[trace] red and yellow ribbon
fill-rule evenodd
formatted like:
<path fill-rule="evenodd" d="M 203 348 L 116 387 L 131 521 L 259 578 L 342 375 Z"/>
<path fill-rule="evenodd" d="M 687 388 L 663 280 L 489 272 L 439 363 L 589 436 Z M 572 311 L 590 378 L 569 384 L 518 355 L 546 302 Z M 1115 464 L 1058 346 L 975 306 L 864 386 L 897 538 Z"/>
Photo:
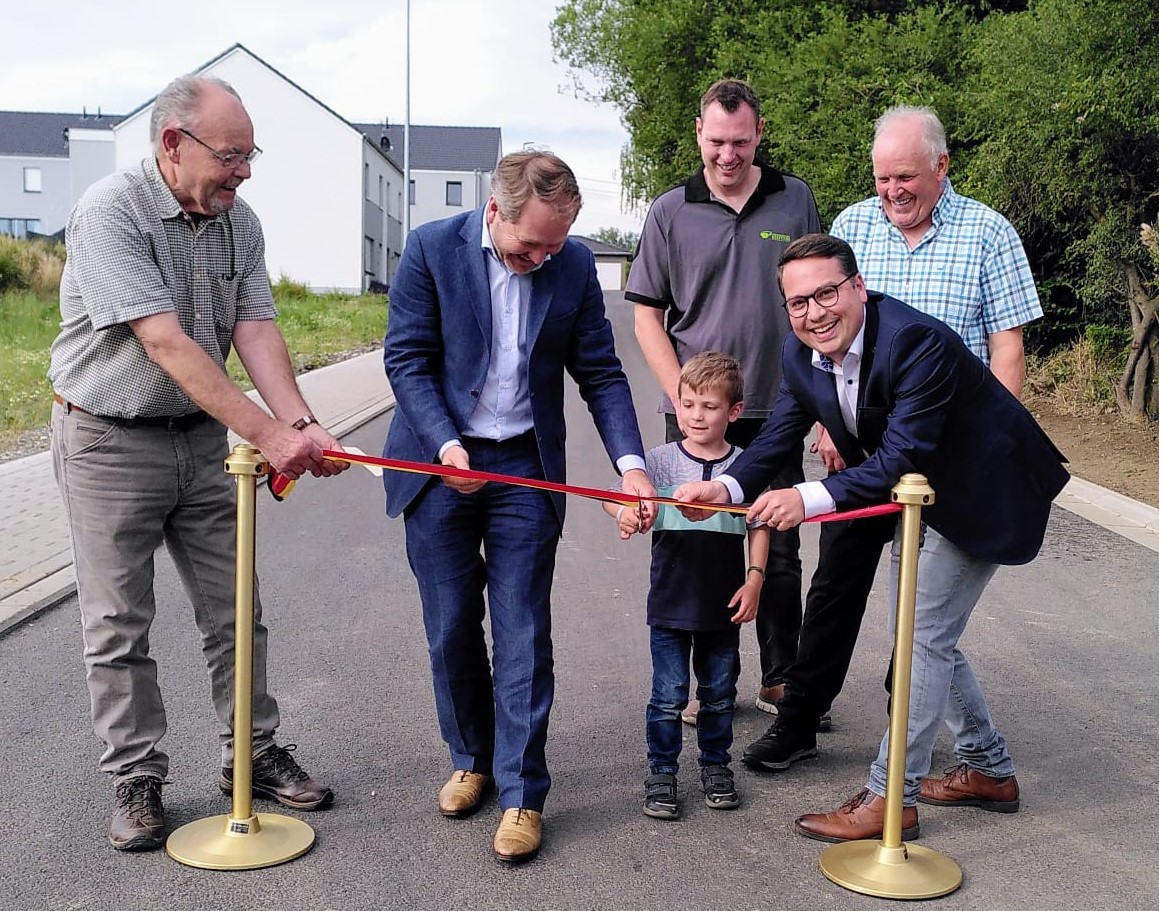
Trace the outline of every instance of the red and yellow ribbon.
<path fill-rule="evenodd" d="M 506 484 L 571 495 L 638 508 L 643 500 L 659 504 L 744 515 L 752 507 L 748 504 L 691 503 L 665 497 L 639 497 L 624 492 L 459 468 L 437 464 L 412 462 L 345 451 L 323 450 L 323 454 L 327 459 L 379 467 L 388 470 L 442 477 L 450 477 Z M 808 518 L 806 522 L 840 521 L 858 519 L 898 512 L 902 509 L 899 504 L 890 503 L 841 512 L 835 512 Z M 270 491 L 280 501 L 292 491 L 293 483 L 275 471 L 268 476 Z"/>

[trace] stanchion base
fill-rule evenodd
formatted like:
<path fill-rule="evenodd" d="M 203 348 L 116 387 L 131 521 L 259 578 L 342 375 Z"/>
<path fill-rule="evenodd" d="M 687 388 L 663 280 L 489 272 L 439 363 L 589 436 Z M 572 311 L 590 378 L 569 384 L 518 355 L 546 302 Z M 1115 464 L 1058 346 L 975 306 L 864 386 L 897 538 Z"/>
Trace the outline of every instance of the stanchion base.
<path fill-rule="evenodd" d="M 828 879 L 849 890 L 877 897 L 914 900 L 933 898 L 948 894 L 959 888 L 962 882 L 962 869 L 950 858 L 932 849 L 910 844 L 897 848 L 886 848 L 880 840 L 860 840 L 833 845 L 822 852 L 820 859 L 821 870 Z"/>
<path fill-rule="evenodd" d="M 182 826 L 171 834 L 166 843 L 166 851 L 174 860 L 191 867 L 215 870 L 248 870 L 277 865 L 304 855 L 314 845 L 315 833 L 309 825 L 295 818 L 273 814 L 260 814 L 241 821 L 225 815 L 204 818 Z"/>

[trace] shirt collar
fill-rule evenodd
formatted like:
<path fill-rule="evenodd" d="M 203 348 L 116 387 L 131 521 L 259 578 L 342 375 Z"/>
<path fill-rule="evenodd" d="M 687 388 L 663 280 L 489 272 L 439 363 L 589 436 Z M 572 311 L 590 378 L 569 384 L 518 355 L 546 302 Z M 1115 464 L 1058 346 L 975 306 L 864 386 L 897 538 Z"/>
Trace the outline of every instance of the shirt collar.
<path fill-rule="evenodd" d="M 843 363 L 850 363 L 850 357 L 853 365 L 859 364 L 864 350 L 864 338 L 866 323 L 866 309 L 863 304 L 862 324 L 843 359 Z M 837 372 L 838 367 L 832 359 L 814 349 L 812 353 L 812 364 L 816 368 L 832 374 Z"/>
<path fill-rule="evenodd" d="M 784 190 L 786 186 L 783 175 L 770 165 L 754 161 L 754 165 L 760 168 L 761 178 L 750 199 L 750 203 L 754 201 Z M 685 200 L 690 203 L 706 203 L 714 200 L 704 175 L 704 166 L 685 181 Z"/>

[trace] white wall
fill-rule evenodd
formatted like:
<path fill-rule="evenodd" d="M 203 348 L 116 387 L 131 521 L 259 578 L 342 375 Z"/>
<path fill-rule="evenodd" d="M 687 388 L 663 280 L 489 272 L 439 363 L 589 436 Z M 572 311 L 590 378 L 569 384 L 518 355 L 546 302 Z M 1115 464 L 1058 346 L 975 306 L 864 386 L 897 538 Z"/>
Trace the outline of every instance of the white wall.
<path fill-rule="evenodd" d="M 255 141 L 263 150 L 262 157 L 254 163 L 252 178 L 243 184 L 239 192 L 260 217 L 266 238 L 266 259 L 271 278 L 275 283 L 282 274 L 318 289 L 339 289 L 358 293 L 363 288 L 363 137 L 359 132 L 245 52 L 238 48 L 202 72 L 224 79 L 237 90 L 254 123 Z M 116 168 L 132 166 L 151 151 L 148 139 L 150 105 L 116 127 Z"/>
<path fill-rule="evenodd" d="M 603 261 L 597 259 L 596 263 L 597 275 L 601 289 L 607 291 L 618 291 L 623 289 L 623 264 L 621 260 Z"/>
<path fill-rule="evenodd" d="M 71 205 L 75 205 L 76 201 L 91 184 L 115 170 L 115 136 L 111 129 L 87 129 L 69 128 L 69 153 L 71 188 Z"/>
<path fill-rule="evenodd" d="M 490 192 L 490 173 L 474 171 L 440 171 L 416 170 L 412 169 L 411 177 L 415 182 L 415 193 L 414 204 L 411 209 L 411 229 L 425 223 L 450 216 L 479 207 L 487 200 Z M 460 182 L 462 204 L 458 206 L 446 206 L 446 186 L 448 182 Z"/>

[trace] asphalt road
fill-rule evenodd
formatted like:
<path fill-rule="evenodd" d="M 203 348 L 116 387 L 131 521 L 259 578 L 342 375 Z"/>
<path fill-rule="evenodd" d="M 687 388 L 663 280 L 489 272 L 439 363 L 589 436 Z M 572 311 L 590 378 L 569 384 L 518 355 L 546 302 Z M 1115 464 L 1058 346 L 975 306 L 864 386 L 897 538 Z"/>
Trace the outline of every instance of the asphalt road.
<path fill-rule="evenodd" d="M 0 909 L 7 911 L 248 908 L 345 909 L 879 909 L 883 903 L 833 886 L 816 868 L 822 845 L 794 835 L 791 820 L 802 812 L 831 809 L 859 788 L 885 723 L 882 678 L 888 659 L 884 573 L 875 591 L 846 689 L 835 706 L 835 731 L 821 736 L 821 756 L 774 777 L 737 769 L 744 805 L 734 813 L 708 810 L 695 792 L 691 736 L 686 738 L 685 813 L 680 822 L 653 821 L 640 813 L 644 757 L 642 726 L 650 674 L 642 602 L 647 582 L 648 542 L 621 543 L 596 503 L 573 501 L 558 563 L 554 607 L 558 686 L 548 750 L 555 781 L 545 816 L 546 840 L 539 860 L 519 868 L 501 867 L 489 854 L 498 814 L 494 800 L 467 821 L 440 818 L 433 797 L 450 768 L 436 728 L 417 594 L 404 557 L 402 524 L 384 519 L 380 482 L 357 467 L 338 479 L 305 481 L 284 504 L 259 496 L 258 562 L 271 637 L 271 684 L 283 710 L 282 743 L 300 743 L 299 759 L 339 795 L 331 811 L 302 815 L 319 835 L 311 853 L 283 866 L 234 874 L 178 866 L 163 852 L 123 856 L 103 840 L 111 790 L 94 765 L 101 749 L 90 731 L 75 600 L 69 600 L 1 638 L 0 756 L 7 813 L 0 848 Z M 943 909 L 1153 909 L 1159 906 L 1159 765 L 1156 593 L 1159 555 L 1056 509 L 1044 553 L 1029 567 L 1001 569 L 963 640 L 1014 751 L 1024 809 L 1011 817 L 967 809 L 921 808 L 922 843 L 956 858 L 966 873 L 962 889 L 936 903 Z M 171 726 L 164 744 L 174 758 L 164 801 L 173 826 L 229 810 L 215 783 L 217 754 L 207 685 L 190 612 L 167 557 L 158 556 L 159 613 L 152 636 Z M 610 305 L 649 445 L 661 440 L 654 390 L 630 333 L 630 308 L 617 300 Z M 576 483 L 610 484 L 614 478 L 578 396 L 571 396 L 570 453 Z M 746 631 L 737 749 L 763 731 L 767 717 L 754 710 L 756 643 Z M 346 438 L 371 453 L 380 450 L 388 415 Z M 814 564 L 816 527 L 805 532 L 805 567 Z M 934 768 L 952 764 L 944 738 Z"/>

